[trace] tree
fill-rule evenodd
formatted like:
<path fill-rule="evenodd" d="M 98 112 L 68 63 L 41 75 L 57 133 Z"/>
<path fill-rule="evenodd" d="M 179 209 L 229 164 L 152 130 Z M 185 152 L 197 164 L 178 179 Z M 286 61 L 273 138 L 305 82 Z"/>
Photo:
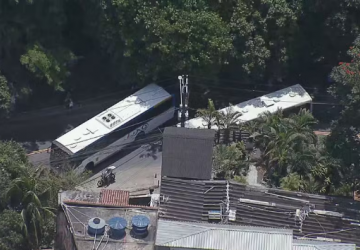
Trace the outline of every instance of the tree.
<path fill-rule="evenodd" d="M 236 1 L 236 5 L 233 8 L 233 14 L 230 22 L 231 32 L 234 38 L 234 55 L 237 60 L 242 66 L 243 71 L 251 76 L 251 79 L 261 79 L 266 76 L 269 81 L 281 81 L 286 75 L 287 65 L 293 49 L 291 45 L 295 42 L 294 37 L 298 31 L 296 9 L 291 2 L 284 0 L 277 0 L 273 1 L 265 0 L 256 0 L 254 1 Z"/>
<path fill-rule="evenodd" d="M 151 3 L 142 0 L 132 1 L 122 1 L 118 0 L 105 4 L 104 15 L 104 28 L 106 39 L 102 42 L 108 53 L 114 56 L 114 62 L 124 62 L 123 56 L 126 57 L 127 70 L 131 71 L 143 80 L 157 79 L 159 76 L 185 72 L 191 73 L 218 72 L 220 67 L 227 59 L 232 46 L 229 28 L 216 13 L 203 9 L 190 8 L 186 6 L 177 6 L 173 4 L 159 3 Z M 113 31 L 114 23 L 117 27 Z"/>
<path fill-rule="evenodd" d="M 339 115 L 332 125 L 331 133 L 327 140 L 327 149 L 331 156 L 341 160 L 341 168 L 343 176 L 347 183 L 351 183 L 352 191 L 353 191 L 360 187 L 360 180 L 358 179 L 360 162 L 360 141 L 359 137 L 360 117 L 360 54 L 360 36 L 355 41 L 353 46 L 349 48 L 348 55 L 350 58 L 350 62 L 340 62 L 338 66 L 333 69 L 331 76 L 334 82 L 329 90 L 339 103 L 341 105 L 342 109 Z"/>
<path fill-rule="evenodd" d="M 240 176 L 248 171 L 248 165 L 245 147 L 241 141 L 240 143 L 236 143 L 229 145 L 219 145 L 215 147 L 214 152 L 214 156 L 213 169 L 216 175 L 220 178 L 232 179 L 236 176 Z"/>
<path fill-rule="evenodd" d="M 21 216 L 17 213 L 10 210 L 6 210 L 0 213 L 0 250 L 25 250 L 29 249 L 24 238 L 22 233 L 21 226 L 22 221 Z"/>
<path fill-rule="evenodd" d="M 317 163 L 316 138 L 312 130 L 311 126 L 317 122 L 308 111 L 300 110 L 298 114 L 285 118 L 280 110 L 276 114 L 265 113 L 257 122 L 257 127 L 251 137 L 255 140 L 255 144 L 261 151 L 261 160 L 260 164 L 265 167 L 271 185 L 279 186 L 281 179 L 290 173 L 294 173 L 298 174 L 300 178 L 307 178 L 310 171 Z"/>
<path fill-rule="evenodd" d="M 44 219 L 50 218 L 55 216 L 51 208 L 47 207 L 46 205 L 49 199 L 50 191 L 49 189 L 40 189 L 37 180 L 34 175 L 29 176 L 24 176 L 13 180 L 6 194 L 10 207 L 16 211 L 21 211 L 22 223 L 22 228 L 26 239 L 30 246 L 34 249 L 39 249 L 43 234 L 42 230 Z"/>
<path fill-rule="evenodd" d="M 7 80 L 0 72 L 0 117 L 3 117 L 8 115 L 11 109 L 11 95 Z"/>
<path fill-rule="evenodd" d="M 242 113 L 239 112 L 234 110 L 233 106 L 230 104 L 231 105 L 224 110 L 223 111 L 219 111 L 217 116 L 216 119 L 216 124 L 218 128 L 219 132 L 224 130 L 224 143 L 229 145 L 230 141 L 230 136 L 231 130 L 238 129 L 239 129 L 239 121 L 242 114 Z"/>
<path fill-rule="evenodd" d="M 35 44 L 27 50 L 25 54 L 21 55 L 20 60 L 21 64 L 23 65 L 38 78 L 43 80 L 50 85 L 56 90 L 63 90 L 63 83 L 70 73 L 67 68 L 67 64 L 71 61 L 75 60 L 75 56 L 71 51 L 63 49 L 54 52 L 47 50 L 39 44 Z"/>
<path fill-rule="evenodd" d="M 219 117 L 219 112 L 217 111 L 213 102 L 211 99 L 208 99 L 208 105 L 206 109 L 198 109 L 196 115 L 196 117 L 201 117 L 204 121 L 205 123 L 202 125 L 205 126 L 209 129 L 211 129 L 213 125 L 215 125 L 218 115 Z"/>

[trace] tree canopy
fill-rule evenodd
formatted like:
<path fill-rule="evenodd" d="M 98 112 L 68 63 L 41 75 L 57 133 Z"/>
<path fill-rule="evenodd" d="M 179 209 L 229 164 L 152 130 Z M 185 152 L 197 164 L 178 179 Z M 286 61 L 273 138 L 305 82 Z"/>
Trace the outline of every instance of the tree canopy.
<path fill-rule="evenodd" d="M 209 77 L 219 80 L 225 75 L 234 81 L 232 85 L 240 87 L 238 84 L 290 84 L 294 82 L 306 83 L 310 86 L 325 89 L 328 85 L 327 79 L 331 69 L 337 62 L 346 59 L 346 50 L 359 34 L 360 22 L 359 1 L 334 1 L 276 0 L 182 1 L 178 3 L 171 1 L 119 0 L 111 1 L 57 0 L 53 1 L 3 0 L 0 6 L 0 106 L 1 114 L 6 115 L 11 111 L 16 112 L 25 107 L 29 109 L 32 103 L 42 99 L 41 105 L 58 104 L 53 97 L 57 92 L 71 89 L 78 93 L 87 94 L 105 88 L 122 88 L 131 84 L 146 84 L 151 81 L 171 77 L 175 79 L 177 74 L 188 74 Z"/>

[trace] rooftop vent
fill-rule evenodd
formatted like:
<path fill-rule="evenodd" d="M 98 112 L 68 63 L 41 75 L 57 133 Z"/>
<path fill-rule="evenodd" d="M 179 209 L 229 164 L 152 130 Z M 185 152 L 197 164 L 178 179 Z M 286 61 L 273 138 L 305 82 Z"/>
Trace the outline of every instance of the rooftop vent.
<path fill-rule="evenodd" d="M 150 223 L 150 222 L 149 218 L 143 215 L 137 215 L 132 218 L 132 226 L 131 235 L 135 238 L 145 238 L 148 234 L 148 227 Z"/>
<path fill-rule="evenodd" d="M 208 219 L 211 220 L 221 220 L 221 215 L 222 215 L 220 210 L 210 210 L 212 211 L 208 211 Z"/>
<path fill-rule="evenodd" d="M 270 99 L 265 99 L 262 101 L 263 103 L 266 107 L 270 107 L 270 106 L 274 105 L 274 101 Z"/>
<path fill-rule="evenodd" d="M 100 235 L 104 234 L 105 228 L 105 221 L 103 219 L 96 217 L 95 218 L 91 218 L 88 222 L 88 231 L 89 235 Z"/>
<path fill-rule="evenodd" d="M 110 237 L 114 239 L 120 239 L 124 237 L 126 233 L 125 230 L 127 226 L 127 220 L 121 217 L 112 217 L 108 222 L 108 224 L 110 228 Z"/>
<path fill-rule="evenodd" d="M 291 91 L 289 94 L 290 97 L 294 97 L 298 94 L 295 92 Z"/>
<path fill-rule="evenodd" d="M 97 120 L 107 127 L 107 128 L 111 129 L 113 128 L 122 122 L 121 118 L 119 117 L 113 112 L 109 110 L 103 113 L 97 117 Z"/>

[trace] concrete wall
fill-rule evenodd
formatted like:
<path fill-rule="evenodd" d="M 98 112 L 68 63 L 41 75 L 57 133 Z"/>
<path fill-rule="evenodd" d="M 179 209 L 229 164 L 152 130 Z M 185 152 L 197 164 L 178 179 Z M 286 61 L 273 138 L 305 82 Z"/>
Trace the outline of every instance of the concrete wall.
<path fill-rule="evenodd" d="M 54 249 L 57 250 L 77 250 L 73 237 L 71 230 L 66 217 L 62 209 L 59 209 L 57 216 L 56 223 L 57 221 L 55 243 Z"/>

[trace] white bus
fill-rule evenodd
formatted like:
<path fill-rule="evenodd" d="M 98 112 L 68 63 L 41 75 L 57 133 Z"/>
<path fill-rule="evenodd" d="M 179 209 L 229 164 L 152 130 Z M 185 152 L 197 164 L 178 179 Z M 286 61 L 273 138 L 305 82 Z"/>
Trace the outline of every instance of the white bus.
<path fill-rule="evenodd" d="M 293 108 L 301 106 L 312 102 L 312 98 L 301 85 L 297 84 L 292 86 L 291 86 L 266 95 L 249 100 L 233 106 L 233 111 L 238 112 L 242 114 L 239 118 L 238 123 L 241 123 L 251 121 L 257 118 L 265 112 L 275 113 L 276 111 L 280 109 L 284 111 Z M 207 129 L 207 123 L 200 117 L 188 120 L 185 124 L 185 127 L 190 128 L 198 128 Z M 229 107 L 218 110 L 221 112 L 227 112 L 228 108 Z M 217 130 L 217 126 L 213 124 L 211 128 Z M 176 125 L 179 127 L 182 125 L 180 123 Z"/>
<path fill-rule="evenodd" d="M 174 97 L 162 88 L 154 84 L 150 84 L 132 95 L 121 101 L 75 128 L 53 141 L 51 150 L 50 159 L 51 166 L 59 168 L 65 165 L 73 167 L 92 169 L 92 168 L 131 143 L 170 120 L 174 117 L 175 106 Z"/>

